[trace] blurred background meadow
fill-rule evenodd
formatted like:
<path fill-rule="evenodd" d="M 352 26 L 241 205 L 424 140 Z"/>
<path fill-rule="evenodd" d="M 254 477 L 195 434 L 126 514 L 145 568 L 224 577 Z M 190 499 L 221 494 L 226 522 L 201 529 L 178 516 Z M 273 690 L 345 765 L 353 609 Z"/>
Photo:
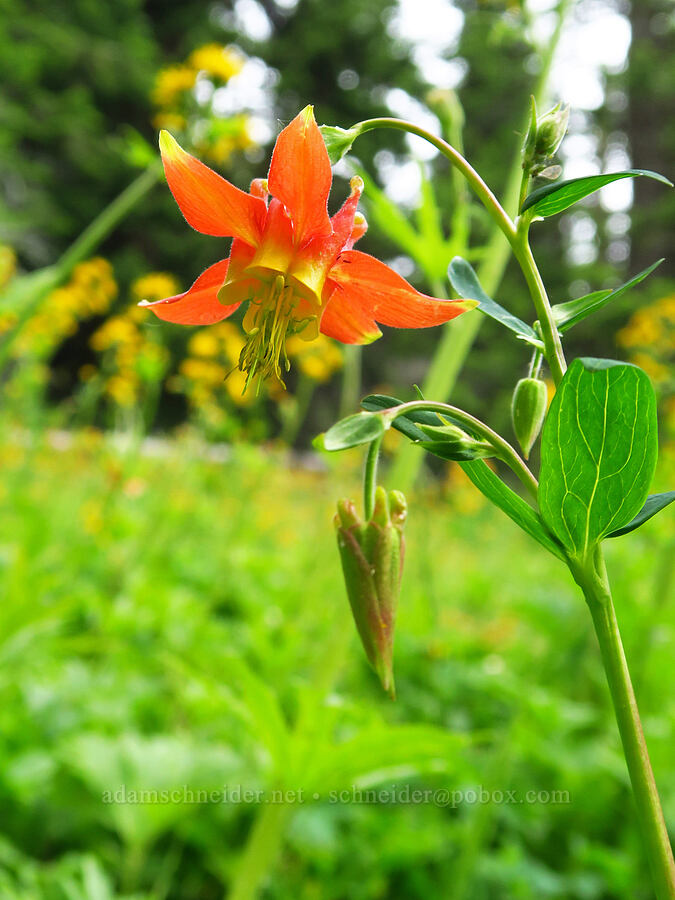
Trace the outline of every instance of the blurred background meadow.
<path fill-rule="evenodd" d="M 226 255 L 223 241 L 190 231 L 164 183 L 156 151 L 157 130 L 166 127 L 193 152 L 242 188 L 266 172 L 275 135 L 306 103 L 314 104 L 317 121 L 346 127 L 372 115 L 399 115 L 429 127 L 458 146 L 514 213 L 529 100 L 571 103 L 570 132 L 559 153 L 564 178 L 637 166 L 672 176 L 675 18 L 670 0 L 368 0 L 239 0 L 210 3 L 70 0 L 1 0 L 0 5 L 0 776 L 0 900 L 245 900 L 375 900 L 385 898 L 642 900 L 652 896 L 608 693 L 587 609 L 564 568 L 486 504 L 456 465 L 433 462 L 388 434 L 383 481 L 407 492 L 410 508 L 406 561 L 396 643 L 397 702 L 388 700 L 369 669 L 350 618 L 331 522 L 337 498 L 359 495 L 361 453 L 317 454 L 311 439 L 374 390 L 412 398 L 414 382 L 484 418 L 510 438 L 509 395 L 529 362 L 524 347 L 474 311 L 439 330 L 393 331 L 362 352 L 328 340 L 291 343 L 288 391 L 272 386 L 242 395 L 240 316 L 205 329 L 167 325 L 136 304 L 185 290 L 203 268 Z M 571 334 L 570 353 L 634 360 L 648 372 L 659 394 L 662 448 L 655 491 L 675 487 L 675 275 L 672 253 L 675 195 L 648 179 L 624 180 L 535 230 L 535 251 L 555 303 L 615 285 L 666 256 L 656 273 Z M 470 259 L 493 297 L 531 321 L 524 284 L 485 216 L 443 161 L 419 141 L 384 131 L 367 134 L 337 167 L 331 203 L 341 203 L 355 170 L 367 181 L 362 206 L 371 227 L 359 246 L 394 266 L 421 290 L 443 297 L 448 263 L 456 253 Z M 666 818 L 675 824 L 673 662 L 674 517 L 667 512 L 634 535 L 607 542 L 610 575 Z"/>

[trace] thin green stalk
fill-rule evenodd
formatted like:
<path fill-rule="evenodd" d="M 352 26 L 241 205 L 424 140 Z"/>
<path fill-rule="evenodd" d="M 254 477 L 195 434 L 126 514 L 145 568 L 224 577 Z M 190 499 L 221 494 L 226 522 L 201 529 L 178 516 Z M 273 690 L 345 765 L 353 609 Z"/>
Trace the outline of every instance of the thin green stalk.
<path fill-rule="evenodd" d="M 441 138 L 411 122 L 391 117 L 379 117 L 359 122 L 360 133 L 379 128 L 390 128 L 403 131 L 423 138 L 439 150 L 464 177 L 475 194 L 484 206 L 494 222 L 507 237 L 511 241 L 515 239 L 516 232 L 515 225 L 485 182 L 467 160 L 453 147 Z"/>
<path fill-rule="evenodd" d="M 235 878 L 227 895 L 228 900 L 254 900 L 259 894 L 259 885 L 277 858 L 281 847 L 286 826 L 294 808 L 292 804 L 282 803 L 265 803 L 257 817 L 250 833 L 243 856 L 240 858 Z"/>
<path fill-rule="evenodd" d="M 443 327 L 441 337 L 422 387 L 424 395 L 445 401 L 450 396 L 483 322 L 483 316 L 478 312 L 466 313 Z M 508 261 L 510 245 L 499 227 L 495 226 L 477 274 L 488 295 L 493 295 L 498 289 Z M 541 68 L 533 94 L 538 108 L 546 102 L 552 65 L 564 22 L 573 0 L 564 0 L 559 5 L 556 27 L 541 56 Z M 413 444 L 406 442 L 398 451 L 391 472 L 392 483 L 405 492 L 412 487 L 422 462 L 422 454 Z M 523 174 L 521 148 L 519 143 L 512 158 L 502 202 L 503 207 L 516 213 L 520 208 L 530 180 Z M 453 137 L 452 142 L 462 151 L 461 144 Z M 529 112 L 523 124 L 524 132 L 529 121 Z M 437 292 L 435 296 L 445 296 Z"/>
<path fill-rule="evenodd" d="M 632 786 L 639 821 L 648 856 L 658 900 L 673 900 L 675 896 L 675 864 L 656 786 L 619 630 L 601 549 L 597 547 L 595 559 L 580 563 L 570 562 L 570 568 L 575 579 L 583 591 L 590 610 L 598 640 Z"/>
<path fill-rule="evenodd" d="M 320 734 L 327 720 L 331 721 L 325 699 L 330 694 L 343 666 L 352 634 L 351 629 L 346 627 L 346 608 L 338 605 L 334 609 L 334 617 L 329 630 L 329 639 L 318 656 L 309 691 L 305 694 L 297 716 L 291 738 L 289 754 L 293 767 L 290 774 L 286 769 L 278 774 L 282 780 L 277 786 L 282 789 L 294 790 L 293 778 L 305 778 L 313 765 L 317 741 L 310 738 Z M 282 849 L 286 828 L 296 808 L 292 803 L 262 805 L 250 832 L 228 895 L 228 900 L 250 900 L 259 896 L 260 886 L 269 872 L 273 870 Z"/>
<path fill-rule="evenodd" d="M 89 255 L 113 229 L 138 203 L 159 180 L 162 171 L 161 162 L 158 158 L 116 197 L 93 221 L 64 253 L 57 263 L 57 267 L 65 274 L 69 273 L 74 265 Z"/>
<path fill-rule="evenodd" d="M 547 360 L 556 384 L 563 378 L 566 365 L 559 334 L 555 325 L 546 291 L 528 242 L 528 228 L 529 216 L 522 219 L 517 229 L 513 222 L 490 189 L 466 159 L 454 148 L 442 139 L 408 121 L 386 117 L 364 120 L 360 125 L 361 133 L 376 128 L 391 128 L 404 131 L 424 138 L 441 152 L 464 177 L 497 226 L 507 239 L 521 268 L 530 292 L 540 322 Z"/>
<path fill-rule="evenodd" d="M 541 334 L 544 344 L 544 353 L 556 387 L 560 382 L 566 370 L 566 363 L 560 335 L 554 320 L 550 302 L 542 279 L 535 261 L 529 244 L 527 225 L 518 227 L 516 240 L 511 245 L 525 277 L 535 307 L 541 330 Z"/>
<path fill-rule="evenodd" d="M 347 416 L 357 408 L 359 403 L 361 387 L 361 347 L 356 345 L 345 345 L 343 352 L 343 368 L 339 408 L 340 418 Z"/>
<path fill-rule="evenodd" d="M 373 515 L 375 503 L 375 496 L 377 484 L 377 473 L 379 454 L 382 441 L 381 437 L 372 442 L 369 446 L 365 464 L 364 479 L 364 513 L 365 521 L 369 521 Z"/>
<path fill-rule="evenodd" d="M 13 343 L 25 324 L 34 314 L 47 295 L 67 278 L 76 264 L 88 257 L 98 246 L 129 213 L 159 180 L 161 172 L 161 162 L 159 158 L 119 194 L 79 236 L 54 265 L 15 278 L 2 293 L 2 299 L 7 309 L 18 314 L 19 320 L 13 329 L 0 343 L 0 372 L 9 357 Z"/>
<path fill-rule="evenodd" d="M 399 416 L 418 410 L 422 410 L 436 412 L 456 420 L 463 424 L 491 444 L 497 452 L 495 455 L 509 466 L 523 484 L 536 503 L 538 488 L 538 482 L 515 449 L 500 435 L 480 420 L 460 409 L 448 404 L 423 400 L 405 403 L 388 410 L 381 415 L 392 421 Z"/>

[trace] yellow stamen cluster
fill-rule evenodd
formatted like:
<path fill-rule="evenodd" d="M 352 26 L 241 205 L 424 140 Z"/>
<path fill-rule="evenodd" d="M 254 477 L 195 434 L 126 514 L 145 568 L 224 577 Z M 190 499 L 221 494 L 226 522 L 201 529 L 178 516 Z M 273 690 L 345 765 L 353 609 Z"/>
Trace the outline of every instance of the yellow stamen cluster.
<path fill-rule="evenodd" d="M 286 348 L 287 338 L 302 331 L 309 322 L 308 318 L 298 319 L 295 314 L 298 304 L 298 300 L 291 285 L 287 284 L 283 275 L 277 275 L 271 283 L 266 294 L 260 299 L 251 299 L 244 324 L 246 332 L 246 341 L 239 358 L 239 369 L 246 374 L 246 389 L 257 375 L 259 391 L 260 380 L 274 377 L 285 387 L 282 375 L 282 368 L 287 373 L 291 367 Z"/>

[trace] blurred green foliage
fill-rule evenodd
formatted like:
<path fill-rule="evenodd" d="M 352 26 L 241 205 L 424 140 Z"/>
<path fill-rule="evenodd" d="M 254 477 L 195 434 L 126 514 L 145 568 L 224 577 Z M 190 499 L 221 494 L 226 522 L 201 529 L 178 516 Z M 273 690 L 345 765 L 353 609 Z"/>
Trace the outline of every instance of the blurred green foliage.
<path fill-rule="evenodd" d="M 3 371 L 0 515 L 0 899 L 5 900 L 209 900 L 258 873 L 266 900 L 391 898 L 648 900 L 649 888 L 616 731 L 587 612 L 561 566 L 538 553 L 508 522 L 477 504 L 475 491 L 452 474 L 419 492 L 412 505 L 396 655 L 397 704 L 384 699 L 354 636 L 329 519 L 336 495 L 358 493 L 353 470 L 314 471 L 248 448 L 209 450 L 187 430 L 175 443 L 139 442 L 142 430 L 184 423 L 189 403 L 176 392 L 157 397 L 159 377 L 143 381 L 144 398 L 128 416 L 106 413 L 96 381 L 77 382 L 77 372 L 98 362 L 90 342 L 104 325 L 123 317 L 139 346 L 172 350 L 174 385 L 193 331 L 131 320 L 135 280 L 150 273 L 175 276 L 183 287 L 224 253 L 222 243 L 190 232 L 165 187 L 160 184 L 101 246 L 119 288 L 105 316 L 41 329 L 47 343 Z M 151 95 L 156 73 L 210 42 L 232 43 L 272 67 L 275 129 L 312 101 L 320 121 L 346 126 L 366 116 L 387 114 L 386 91 L 396 86 L 424 102 L 428 88 L 405 41 L 390 38 L 391 0 L 260 2 L 270 36 L 259 40 L 241 31 L 234 2 L 204 4 L 130 0 L 101 5 L 89 0 L 0 0 L 0 240 L 16 249 L 23 272 L 52 264 L 97 214 L 138 174 L 133 163 L 156 144 Z M 466 70 L 460 89 L 467 155 L 498 193 L 502 190 L 538 62 L 519 3 L 457 1 L 466 21 L 457 47 L 447 53 Z M 669 769 L 674 707 L 661 688 L 671 672 L 672 515 L 634 535 L 630 557 L 621 538 L 607 548 L 619 611 L 666 815 L 675 818 L 675 785 Z M 673 70 L 663 64 L 674 35 L 665 0 L 641 0 L 628 11 L 635 30 L 627 68 L 607 79 L 613 101 L 583 116 L 601 157 L 615 143 L 630 148 L 632 165 L 668 172 L 675 140 L 667 108 Z M 414 283 L 428 292 L 445 268 L 427 248 L 452 256 L 456 188 L 442 159 L 427 165 L 421 209 L 395 211 L 377 187 L 377 153 L 386 148 L 398 162 L 408 155 L 402 136 L 380 132 L 359 139 L 358 159 L 371 178 L 370 232 L 360 247 L 385 259 L 411 252 Z M 536 230 L 536 250 L 555 302 L 623 281 L 658 258 L 672 218 L 672 196 L 637 186 L 628 257 L 612 261 L 608 213 L 596 205 L 584 213 L 597 225 L 594 261 L 574 265 L 566 256 L 569 219 Z M 633 355 L 672 399 L 672 267 L 573 333 L 571 351 L 595 355 Z M 511 387 L 524 372 L 524 349 L 486 321 L 455 398 L 499 427 L 506 424 Z M 363 385 L 402 393 L 423 375 L 439 332 L 390 332 L 364 356 Z M 569 803 L 332 803 L 327 792 L 354 786 L 405 789 L 569 792 Z M 258 439 L 281 431 L 293 443 L 312 395 L 297 379 L 287 408 L 260 405 L 242 415 L 217 399 L 227 421 L 199 422 L 201 437 Z M 302 789 L 319 800 L 279 807 L 248 803 L 104 803 L 103 790 L 127 789 Z M 223 162 L 223 173 L 241 187 L 266 170 L 269 146 Z M 339 387 L 322 386 L 300 442 L 335 420 Z M 510 268 L 496 299 L 517 315 L 532 319 L 520 276 Z M 75 435 L 41 428 L 95 422 L 127 431 L 123 447 L 92 429 Z M 472 207 L 470 260 L 478 264 L 487 221 Z M 425 235 L 416 254 L 405 248 L 406 218 Z M 625 327 L 618 350 L 612 338 L 636 306 L 662 298 Z M 672 460 L 655 488 L 672 489 Z M 252 849 L 259 838 L 265 851 L 262 868 Z M 338 178 L 332 203 L 348 190 Z M 106 366 L 119 365 L 109 344 Z"/>
<path fill-rule="evenodd" d="M 247 836 L 259 817 L 279 816 L 283 832 L 260 864 L 266 898 L 490 897 L 553 898 L 649 898 L 649 889 L 613 718 L 584 603 L 556 561 L 531 551 L 527 538 L 480 503 L 454 470 L 448 483 L 413 498 L 396 651 L 397 703 L 384 697 L 352 630 L 329 519 L 335 493 L 355 494 L 355 473 L 350 467 L 321 472 L 284 466 L 283 459 L 242 447 L 225 460 L 203 458 L 204 449 L 188 441 L 120 447 L 94 432 L 8 438 L 2 447 L 3 489 L 0 525 L 0 772 L 4 838 L 0 850 L 0 892 L 3 898 L 217 898 L 236 878 Z M 674 812 L 675 785 L 668 770 L 674 709 L 660 688 L 672 665 L 663 631 L 673 625 L 654 583 L 653 560 L 672 553 L 672 522 L 639 531 L 631 558 L 619 539 L 607 549 L 653 760 L 668 815 Z M 237 802 L 114 803 L 103 792 L 222 789 L 263 791 L 305 789 L 304 802 L 282 806 Z M 516 791 L 518 803 L 331 803 L 330 790 L 387 789 Z M 569 791 L 569 802 L 525 802 L 526 791 Z"/>

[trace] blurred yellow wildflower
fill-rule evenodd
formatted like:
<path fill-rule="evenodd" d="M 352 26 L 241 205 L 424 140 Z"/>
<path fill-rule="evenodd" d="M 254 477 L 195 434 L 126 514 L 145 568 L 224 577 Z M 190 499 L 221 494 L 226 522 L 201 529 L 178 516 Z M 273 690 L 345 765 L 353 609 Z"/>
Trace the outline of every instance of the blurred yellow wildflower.
<path fill-rule="evenodd" d="M 143 300 L 154 301 L 176 294 L 180 291 L 180 286 L 176 278 L 172 274 L 164 272 L 151 272 L 135 280 L 131 287 L 132 294 L 139 302 Z"/>
<path fill-rule="evenodd" d="M 625 327 L 618 332 L 616 337 L 619 345 L 629 350 L 629 360 L 639 366 L 647 373 L 654 383 L 660 403 L 665 439 L 675 436 L 675 293 L 663 297 L 635 312 Z"/>
<path fill-rule="evenodd" d="M 249 130 L 249 116 L 241 112 L 223 119 L 215 112 L 211 100 L 202 98 L 198 101 L 193 88 L 199 79 L 209 79 L 217 87 L 222 86 L 241 71 L 247 59 L 237 47 L 210 43 L 194 49 L 185 63 L 167 67 L 158 72 L 152 94 L 152 100 L 157 110 L 152 122 L 155 127 L 184 135 L 198 156 L 207 156 L 220 165 L 226 163 L 234 153 L 245 150 L 256 145 Z"/>
<path fill-rule="evenodd" d="M 310 342 L 304 341 L 301 337 L 296 335 L 288 339 L 286 346 L 288 356 L 294 360 L 303 374 L 312 380 L 321 383 L 328 381 L 334 373 L 342 368 L 343 362 L 343 354 L 335 341 L 323 335 Z"/>
<path fill-rule="evenodd" d="M 214 43 L 210 43 L 195 50 L 189 57 L 188 64 L 198 71 L 202 71 L 225 82 L 240 72 L 243 67 L 245 60 L 240 51 L 233 47 L 229 47 Z"/>
<path fill-rule="evenodd" d="M 0 288 L 4 287 L 11 279 L 15 273 L 17 265 L 16 255 L 13 249 L 6 245 L 0 245 Z"/>
<path fill-rule="evenodd" d="M 13 354 L 18 356 L 26 354 L 45 356 L 52 352 L 68 337 L 76 333 L 80 321 L 107 312 L 116 296 L 118 290 L 110 263 L 102 258 L 93 258 L 75 266 L 69 283 L 51 292 L 38 311 L 24 326 L 13 347 Z"/>
<path fill-rule="evenodd" d="M 180 98 L 183 93 L 189 91 L 194 87 L 198 73 L 192 66 L 184 65 L 173 65 L 160 70 L 157 74 L 152 94 L 152 100 L 158 107 L 170 107 Z"/>

